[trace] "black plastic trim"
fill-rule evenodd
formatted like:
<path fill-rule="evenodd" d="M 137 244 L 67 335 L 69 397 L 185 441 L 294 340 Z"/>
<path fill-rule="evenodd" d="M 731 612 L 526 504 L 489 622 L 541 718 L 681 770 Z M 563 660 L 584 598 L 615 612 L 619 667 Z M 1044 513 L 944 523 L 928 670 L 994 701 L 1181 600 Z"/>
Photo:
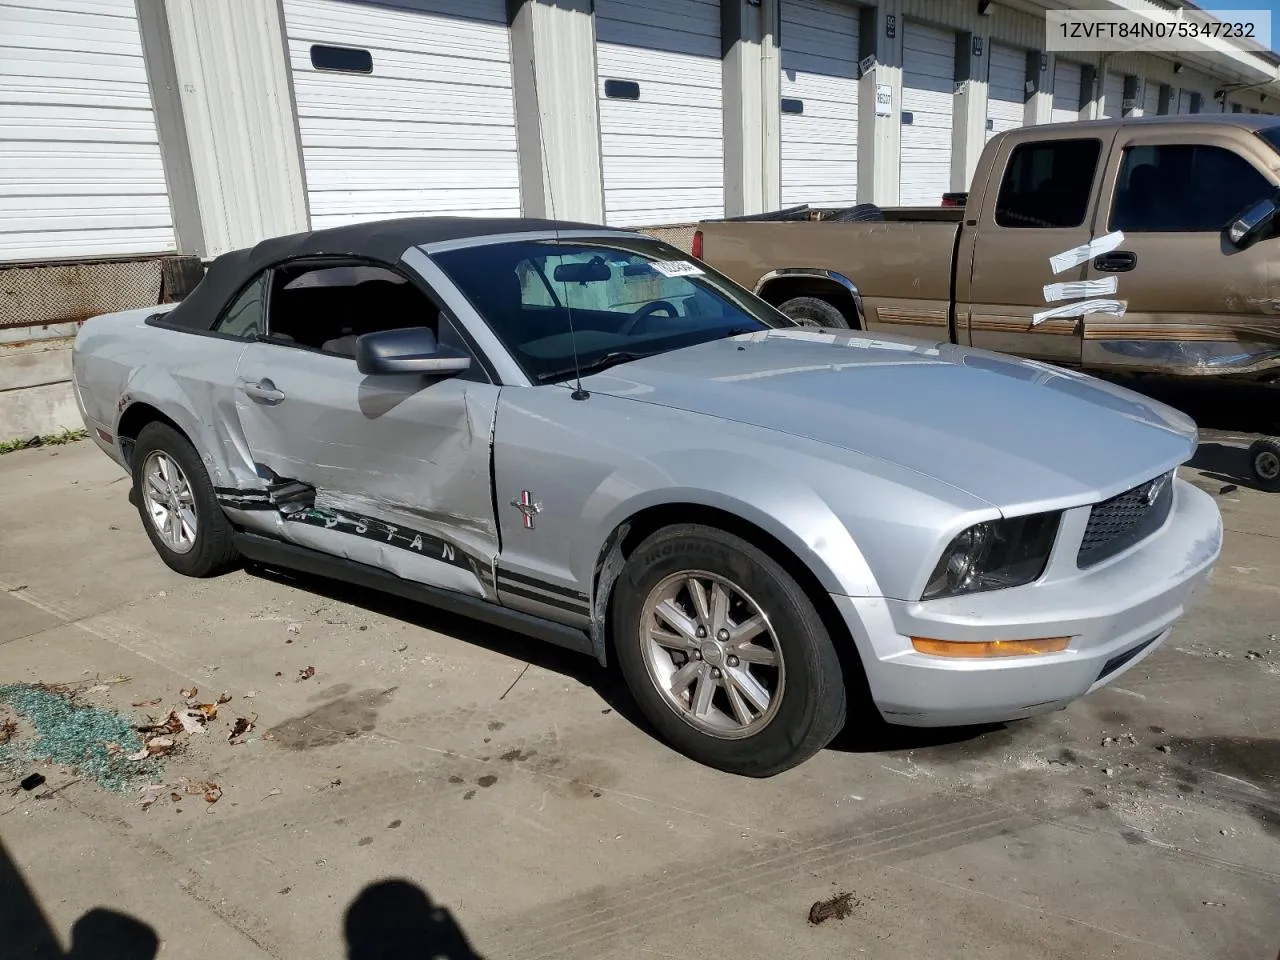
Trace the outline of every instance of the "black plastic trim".
<path fill-rule="evenodd" d="M 325 577 L 381 591 L 504 628 L 587 655 L 594 653 L 590 638 L 583 630 L 502 606 L 483 599 L 403 579 L 371 566 L 255 534 L 239 532 L 235 539 L 237 550 L 248 560 Z"/>
<path fill-rule="evenodd" d="M 521 587 L 505 583 L 500 578 L 497 587 L 499 594 L 506 594 L 526 600 L 536 602 L 571 613 L 588 616 L 590 611 L 587 601 L 571 599 L 563 596 L 555 596 L 539 593 L 530 588 Z"/>
<path fill-rule="evenodd" d="M 1095 683 L 1118 670 L 1133 659 L 1157 640 L 1163 634 L 1158 634 L 1146 640 L 1111 658 L 1106 663 L 1095 680 Z"/>
<path fill-rule="evenodd" d="M 636 81 L 616 79 L 606 79 L 604 83 L 604 91 L 606 98 L 638 101 L 640 97 L 640 85 Z"/>
<path fill-rule="evenodd" d="M 553 584 L 528 575 L 518 573 L 499 567 L 497 575 L 499 580 L 508 580 L 517 585 L 521 584 L 534 587 L 555 594 L 587 602 L 589 598 L 586 594 L 574 589 Z"/>
<path fill-rule="evenodd" d="M 373 70 L 373 59 L 370 51 L 362 48 L 320 44 L 313 44 L 310 48 L 310 63 L 316 71 L 358 74 L 371 74 Z"/>

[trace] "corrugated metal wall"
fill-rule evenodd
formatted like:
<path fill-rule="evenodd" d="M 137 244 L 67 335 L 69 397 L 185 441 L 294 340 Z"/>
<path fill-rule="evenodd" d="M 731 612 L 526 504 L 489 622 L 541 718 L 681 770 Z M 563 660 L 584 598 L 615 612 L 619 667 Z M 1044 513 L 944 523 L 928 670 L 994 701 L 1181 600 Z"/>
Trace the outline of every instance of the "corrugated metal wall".
<path fill-rule="evenodd" d="M 831 0 L 782 0 L 781 27 L 781 96 L 784 108 L 781 118 L 781 202 L 785 205 L 804 203 L 852 206 L 856 199 L 858 107 L 858 10 Z"/>
<path fill-rule="evenodd" d="M 210 257 L 252 244 L 263 238 L 307 229 L 307 215 L 289 79 L 283 56 L 283 35 L 276 4 L 254 0 L 164 0 L 179 98 L 188 142 L 194 189 L 200 212 L 203 249 L 182 251 Z"/>
<path fill-rule="evenodd" d="M 360 221 L 419 215 L 519 216 L 521 209 L 510 46 L 503 0 L 416 0 L 396 8 L 348 0 L 285 0 L 283 5 L 312 225 L 315 229 Z M 369 72 L 330 69 L 314 59 L 315 45 L 352 49 L 370 57 Z"/>
<path fill-rule="evenodd" d="M 64 0 L 51 9 L 47 0 L 0 0 L 0 263 L 168 252 L 174 249 L 173 223 L 133 0 Z"/>
<path fill-rule="evenodd" d="M 989 30 L 992 39 L 1006 42 L 1029 49 L 1042 49 L 1045 41 L 1045 27 L 1043 18 L 1004 6 L 996 6 L 991 17 L 978 16 L 976 0 L 906 0 L 901 7 L 903 15 L 912 19 L 929 22 L 961 30 L 983 33 Z"/>
<path fill-rule="evenodd" d="M 899 202 L 904 205 L 937 206 L 951 185 L 952 148 L 955 102 L 955 32 L 912 20 L 903 24 L 902 104 L 899 167 Z"/>
<path fill-rule="evenodd" d="M 595 0 L 596 47 L 606 222 L 612 225 L 653 225 L 721 216 L 724 210 L 723 70 L 721 57 L 720 12 L 717 0 Z M 605 90 L 607 81 L 637 85 L 635 91 L 613 88 Z"/>

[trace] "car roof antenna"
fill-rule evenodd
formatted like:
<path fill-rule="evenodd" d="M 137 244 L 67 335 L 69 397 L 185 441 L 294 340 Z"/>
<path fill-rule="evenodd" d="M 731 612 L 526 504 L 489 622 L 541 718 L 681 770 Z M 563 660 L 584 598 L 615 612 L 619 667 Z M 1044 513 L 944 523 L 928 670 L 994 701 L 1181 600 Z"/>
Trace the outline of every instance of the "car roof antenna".
<path fill-rule="evenodd" d="M 541 119 L 542 103 L 538 88 L 536 65 L 531 57 L 529 62 L 533 86 L 539 143 L 539 150 L 547 198 L 548 210 L 557 244 L 561 242 L 560 230 L 556 215 L 551 173 L 546 150 L 547 143 Z M 590 393 L 583 388 L 573 318 L 573 309 L 567 295 L 567 285 L 563 285 L 562 290 L 569 327 L 570 341 L 575 377 L 575 388 L 571 395 L 572 400 L 583 401 L 590 397 Z"/>

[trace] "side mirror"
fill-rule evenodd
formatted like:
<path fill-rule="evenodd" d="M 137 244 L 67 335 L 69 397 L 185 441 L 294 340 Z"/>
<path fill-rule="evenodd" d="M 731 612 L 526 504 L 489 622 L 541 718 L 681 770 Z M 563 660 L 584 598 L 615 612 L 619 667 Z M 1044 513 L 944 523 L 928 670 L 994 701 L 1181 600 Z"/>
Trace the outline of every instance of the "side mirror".
<path fill-rule="evenodd" d="M 355 350 L 358 371 L 366 375 L 413 374 L 436 376 L 450 376 L 468 370 L 471 364 L 470 357 L 455 349 L 438 344 L 434 333 L 426 327 L 412 327 L 365 334 L 356 339 Z"/>
<path fill-rule="evenodd" d="M 1265 236 L 1274 225 L 1280 206 L 1277 201 L 1279 192 L 1251 206 L 1237 217 L 1227 228 L 1227 237 L 1230 243 L 1237 248 L 1244 249 Z"/>

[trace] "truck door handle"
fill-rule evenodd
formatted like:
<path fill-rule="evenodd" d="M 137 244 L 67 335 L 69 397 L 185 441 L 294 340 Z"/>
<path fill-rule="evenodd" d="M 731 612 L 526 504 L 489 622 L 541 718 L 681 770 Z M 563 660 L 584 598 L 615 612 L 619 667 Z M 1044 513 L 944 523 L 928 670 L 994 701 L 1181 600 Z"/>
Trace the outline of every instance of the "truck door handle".
<path fill-rule="evenodd" d="M 256 383 L 248 382 L 242 384 L 242 388 L 247 395 L 256 402 L 267 405 L 276 405 L 285 399 L 285 393 L 277 389 L 271 379 L 265 378 Z"/>
<path fill-rule="evenodd" d="M 1093 262 L 1094 268 L 1101 272 L 1126 272 L 1132 270 L 1136 267 L 1137 259 L 1136 254 L 1128 251 L 1115 251 L 1096 257 Z"/>

